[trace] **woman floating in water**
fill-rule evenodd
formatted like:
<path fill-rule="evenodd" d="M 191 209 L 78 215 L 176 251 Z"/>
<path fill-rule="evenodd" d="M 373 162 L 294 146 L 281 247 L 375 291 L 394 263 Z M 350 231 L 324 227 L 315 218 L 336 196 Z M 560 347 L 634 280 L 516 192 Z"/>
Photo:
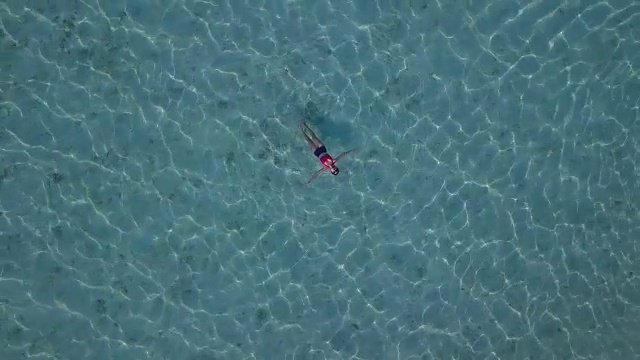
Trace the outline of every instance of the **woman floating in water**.
<path fill-rule="evenodd" d="M 341 154 L 337 157 L 335 159 L 327 153 L 327 149 L 321 141 L 304 121 L 300 126 L 300 127 L 305 138 L 315 156 L 319 159 L 323 166 L 324 167 L 314 173 L 307 183 L 311 182 L 321 173 L 326 170 L 330 170 L 333 175 L 339 175 L 339 168 L 335 165 L 339 159 L 353 151 L 354 150 L 350 150 Z"/>

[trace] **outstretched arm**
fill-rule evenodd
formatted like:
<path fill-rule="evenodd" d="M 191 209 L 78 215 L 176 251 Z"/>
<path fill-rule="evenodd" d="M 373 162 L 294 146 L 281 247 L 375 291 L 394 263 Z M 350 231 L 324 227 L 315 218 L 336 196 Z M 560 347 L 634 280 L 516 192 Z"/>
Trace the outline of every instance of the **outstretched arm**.
<path fill-rule="evenodd" d="M 354 151 L 355 151 L 355 149 L 351 149 L 351 150 L 344 152 L 336 157 L 334 160 L 336 162 L 341 158 L 345 156 Z"/>
<path fill-rule="evenodd" d="M 311 183 L 316 177 L 324 171 L 328 169 L 327 168 L 323 168 L 315 172 L 307 182 L 307 184 Z"/>

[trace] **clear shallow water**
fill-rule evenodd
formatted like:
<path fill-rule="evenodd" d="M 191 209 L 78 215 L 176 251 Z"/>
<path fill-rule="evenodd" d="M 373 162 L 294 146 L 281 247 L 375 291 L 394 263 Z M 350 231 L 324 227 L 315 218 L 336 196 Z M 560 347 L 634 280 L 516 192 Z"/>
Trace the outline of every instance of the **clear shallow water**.
<path fill-rule="evenodd" d="M 432 1 L 378 2 L 322 1 L 132 1 L 2 2 L 0 56 L 0 358 L 5 359 L 626 359 L 638 358 L 640 304 L 638 159 L 640 72 L 640 6 L 617 0 L 552 2 L 474 1 L 461 6 Z M 343 160 L 340 177 L 323 176 L 310 186 L 303 184 L 318 165 L 299 136 L 297 123 L 307 117 L 334 154 L 356 146 L 358 151 Z"/>

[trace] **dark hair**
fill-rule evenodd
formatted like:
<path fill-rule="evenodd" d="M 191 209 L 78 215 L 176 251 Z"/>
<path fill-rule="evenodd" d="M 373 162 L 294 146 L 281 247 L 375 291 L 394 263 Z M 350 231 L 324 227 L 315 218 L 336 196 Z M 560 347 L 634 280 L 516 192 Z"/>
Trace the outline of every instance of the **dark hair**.
<path fill-rule="evenodd" d="M 334 175 L 338 175 L 339 173 L 339 169 L 337 167 L 333 167 L 331 173 Z"/>

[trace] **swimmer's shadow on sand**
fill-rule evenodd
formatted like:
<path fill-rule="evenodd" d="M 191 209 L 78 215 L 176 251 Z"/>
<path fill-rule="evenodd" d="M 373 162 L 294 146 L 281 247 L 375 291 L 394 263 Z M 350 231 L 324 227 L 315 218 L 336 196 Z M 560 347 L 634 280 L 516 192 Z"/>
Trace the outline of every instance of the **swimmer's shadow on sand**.
<path fill-rule="evenodd" d="M 303 110 L 303 117 L 311 126 L 316 128 L 320 131 L 318 135 L 323 141 L 326 138 L 338 139 L 338 143 L 327 144 L 328 147 L 350 147 L 357 142 L 356 133 L 353 127 L 349 122 L 343 121 L 340 122 L 333 119 L 325 112 L 318 107 L 316 103 L 309 101 L 306 104 Z"/>

